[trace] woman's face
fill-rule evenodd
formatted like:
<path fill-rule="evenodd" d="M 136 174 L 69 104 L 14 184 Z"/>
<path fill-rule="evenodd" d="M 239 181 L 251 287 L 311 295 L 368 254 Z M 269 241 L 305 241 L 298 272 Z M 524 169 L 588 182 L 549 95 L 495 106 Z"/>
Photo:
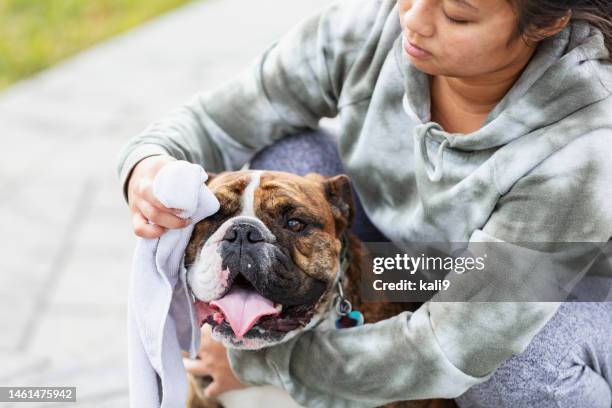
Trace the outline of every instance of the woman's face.
<path fill-rule="evenodd" d="M 509 69 L 518 64 L 525 65 L 533 52 L 533 48 L 528 46 L 515 32 L 517 24 L 517 16 L 508 0 L 398 0 L 401 27 L 403 32 L 403 44 L 405 54 L 418 69 L 431 75 L 441 75 L 455 77 L 477 77 Z"/>

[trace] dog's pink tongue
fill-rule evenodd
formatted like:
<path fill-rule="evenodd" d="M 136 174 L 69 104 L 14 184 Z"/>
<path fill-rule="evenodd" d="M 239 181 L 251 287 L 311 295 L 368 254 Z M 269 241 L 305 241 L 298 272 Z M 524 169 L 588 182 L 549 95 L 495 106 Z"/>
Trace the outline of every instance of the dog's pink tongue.
<path fill-rule="evenodd" d="M 254 291 L 240 288 L 232 288 L 228 294 L 217 300 L 210 302 L 210 305 L 218 307 L 222 311 L 229 323 L 237 338 L 241 339 L 245 333 L 249 331 L 257 322 L 262 316 L 280 313 L 274 307 L 273 302 L 265 298 Z"/>

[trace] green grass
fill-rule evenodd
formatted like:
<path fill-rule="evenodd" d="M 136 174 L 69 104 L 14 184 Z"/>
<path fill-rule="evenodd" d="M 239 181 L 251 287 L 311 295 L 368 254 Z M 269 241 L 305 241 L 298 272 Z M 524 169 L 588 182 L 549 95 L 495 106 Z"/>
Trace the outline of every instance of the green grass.
<path fill-rule="evenodd" d="M 0 90 L 16 81 L 41 70 L 74 53 L 113 35 L 120 33 L 170 9 L 191 0 L 0 0 Z"/>

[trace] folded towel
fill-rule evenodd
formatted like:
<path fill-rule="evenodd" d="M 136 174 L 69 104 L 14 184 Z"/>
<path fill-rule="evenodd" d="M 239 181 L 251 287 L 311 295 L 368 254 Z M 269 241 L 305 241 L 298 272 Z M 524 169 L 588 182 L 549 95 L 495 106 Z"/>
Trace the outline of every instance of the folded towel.
<path fill-rule="evenodd" d="M 182 209 L 181 218 L 191 218 L 193 222 L 185 228 L 169 230 L 157 239 L 139 239 L 136 247 L 130 284 L 128 304 L 128 355 L 130 398 L 130 408 L 162 408 L 186 407 L 187 382 L 182 360 L 181 350 L 188 351 L 191 358 L 195 358 L 200 343 L 200 330 L 187 285 L 183 260 L 184 251 L 191 235 L 195 223 L 219 210 L 219 202 L 205 184 L 207 175 L 202 167 L 183 161 L 177 161 L 166 165 L 159 172 L 154 180 L 153 193 L 165 207 Z"/>

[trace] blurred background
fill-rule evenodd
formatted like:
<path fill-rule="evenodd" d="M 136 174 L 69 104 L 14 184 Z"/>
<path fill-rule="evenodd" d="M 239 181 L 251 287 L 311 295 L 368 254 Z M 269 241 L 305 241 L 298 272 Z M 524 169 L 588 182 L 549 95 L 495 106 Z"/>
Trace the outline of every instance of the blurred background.
<path fill-rule="evenodd" d="M 127 285 L 135 240 L 115 170 L 117 154 L 124 143 L 150 123 L 200 90 L 209 89 L 247 66 L 252 59 L 296 23 L 326 5 L 330 0 L 198 0 L 0 0 L 0 322 L 0 386 L 76 386 L 78 402 L 68 407 L 127 407 L 126 305 Z M 17 407 L 61 405 L 45 403 L 32 404 L 18 403 Z"/>

